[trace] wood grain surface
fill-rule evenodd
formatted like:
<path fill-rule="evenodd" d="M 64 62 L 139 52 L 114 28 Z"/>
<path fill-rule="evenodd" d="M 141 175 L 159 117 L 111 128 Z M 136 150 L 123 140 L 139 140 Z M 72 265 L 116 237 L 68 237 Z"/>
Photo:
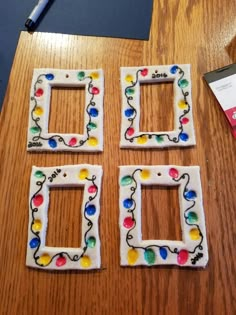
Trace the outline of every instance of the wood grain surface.
<path fill-rule="evenodd" d="M 236 140 L 232 137 L 229 126 L 217 102 L 202 78 L 203 73 L 236 61 L 236 15 L 236 1 L 190 0 L 154 0 L 153 17 L 149 41 L 88 37 L 43 33 L 21 33 L 11 73 L 0 121 L 0 295 L 0 315 L 55 314 L 102 314 L 183 315 L 192 314 L 231 315 L 236 314 L 236 261 L 235 257 L 236 229 L 235 219 L 236 211 L 235 177 L 236 173 Z M 209 252 L 209 264 L 203 271 L 176 267 L 126 268 L 119 266 L 118 185 L 118 166 L 129 164 L 160 164 L 197 165 L 201 166 L 201 175 Z M 102 267 L 100 271 L 82 272 L 50 272 L 27 268 L 25 264 L 27 239 L 29 180 L 32 165 L 43 166 L 53 166 L 80 163 L 101 164 L 104 171 L 101 200 L 100 228 Z M 104 153 L 26 153 L 26 146 L 30 88 L 33 69 L 42 67 L 72 69 L 104 68 L 105 77 L 104 126 Z M 161 65 L 174 63 L 190 63 L 192 68 L 193 111 L 197 146 L 184 149 L 142 150 L 119 149 L 121 111 L 121 96 L 119 78 L 119 66 Z M 165 189 L 154 187 L 145 187 L 142 198 L 143 206 L 142 231 L 145 238 L 155 238 L 180 239 L 178 195 L 175 189 Z M 78 211 L 82 196 L 81 189 L 52 189 L 49 211 L 48 233 L 46 243 L 53 246 L 79 246 L 81 238 L 81 219 Z M 65 89 L 53 89 L 49 129 L 71 132 L 82 130 L 83 108 L 77 106 L 77 101 L 84 103 L 83 90 Z M 173 121 L 171 85 L 142 86 L 142 128 L 172 128 Z"/>

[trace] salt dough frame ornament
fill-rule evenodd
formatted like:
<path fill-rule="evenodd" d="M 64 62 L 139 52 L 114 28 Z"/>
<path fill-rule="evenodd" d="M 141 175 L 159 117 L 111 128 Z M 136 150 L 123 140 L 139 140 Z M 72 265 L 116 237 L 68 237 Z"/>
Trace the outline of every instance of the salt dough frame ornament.
<path fill-rule="evenodd" d="M 74 165 L 51 167 L 39 167 L 33 166 L 31 175 L 29 201 L 29 217 L 26 265 L 34 268 L 63 270 L 70 269 L 79 269 L 84 270 L 100 268 L 101 263 L 100 252 L 100 244 L 98 222 L 100 211 L 100 206 L 99 202 L 101 189 L 102 167 L 97 165 L 80 164 L 82 165 Z M 80 248 L 71 248 L 51 247 L 45 246 L 46 239 L 48 204 L 49 206 L 49 189 L 52 187 L 76 187 L 84 186 L 84 194 L 81 208 L 82 222 L 82 239 Z"/>
<path fill-rule="evenodd" d="M 148 66 L 138 67 L 121 67 L 121 84 L 122 94 L 121 133 L 120 148 L 157 148 L 177 146 L 190 146 L 196 144 L 195 137 L 192 113 L 191 86 L 190 69 L 190 65 L 186 64 L 181 65 Z M 143 132 L 139 130 L 140 114 L 140 83 L 160 83 L 162 82 L 173 82 L 174 92 L 174 130 L 169 132 Z"/>
<path fill-rule="evenodd" d="M 74 152 L 83 151 L 103 151 L 103 108 L 104 86 L 104 77 L 102 69 L 88 70 L 72 70 L 50 69 L 34 69 L 30 95 L 30 104 L 28 128 L 28 134 L 27 151 L 70 151 Z M 50 107 L 51 87 L 85 87 L 85 106 L 84 135 L 76 134 L 52 133 L 48 133 L 48 122 Z"/>
<path fill-rule="evenodd" d="M 205 221 L 202 203 L 202 197 L 200 177 L 200 171 L 198 166 L 191 166 L 187 167 L 179 166 L 169 166 L 165 165 L 159 166 L 120 166 L 120 175 L 119 179 L 120 191 L 119 203 L 120 213 L 120 217 L 119 222 L 121 239 L 120 248 L 121 266 L 131 266 L 144 265 L 148 266 L 159 265 L 173 265 L 193 267 L 205 267 L 208 261 L 208 252 L 206 236 Z M 152 185 L 179 186 L 180 217 L 183 241 L 161 240 L 143 240 L 141 229 L 141 185 Z"/>

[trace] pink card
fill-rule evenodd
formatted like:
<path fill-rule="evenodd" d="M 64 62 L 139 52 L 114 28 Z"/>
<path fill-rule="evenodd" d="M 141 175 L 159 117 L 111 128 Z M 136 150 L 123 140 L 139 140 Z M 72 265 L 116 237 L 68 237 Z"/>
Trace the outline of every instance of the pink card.
<path fill-rule="evenodd" d="M 232 64 L 223 68 L 207 73 L 204 76 L 214 94 L 217 99 L 229 122 L 232 129 L 232 134 L 236 139 L 236 64 Z"/>

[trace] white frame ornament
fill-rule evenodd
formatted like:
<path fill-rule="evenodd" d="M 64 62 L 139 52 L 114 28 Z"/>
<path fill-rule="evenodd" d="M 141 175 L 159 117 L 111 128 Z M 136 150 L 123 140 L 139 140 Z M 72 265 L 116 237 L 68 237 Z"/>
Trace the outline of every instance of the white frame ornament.
<path fill-rule="evenodd" d="M 177 146 L 189 146 L 196 145 L 192 112 L 191 85 L 190 68 L 190 64 L 184 64 L 182 65 L 170 65 L 134 67 L 121 67 L 121 86 L 122 96 L 121 129 L 121 133 L 120 148 L 157 148 Z M 162 82 L 173 82 L 174 92 L 174 131 L 164 131 L 152 132 L 140 131 L 139 122 L 140 124 L 140 102 L 140 83 L 160 83 Z M 156 106 L 160 106 L 158 103 Z"/>
<path fill-rule="evenodd" d="M 134 166 L 120 166 L 120 175 L 119 179 L 120 191 L 119 201 L 120 215 L 119 223 L 120 227 L 120 257 L 122 266 L 131 266 L 144 265 L 148 266 L 159 265 L 177 265 L 183 267 L 205 267 L 208 261 L 208 251 L 206 235 L 204 212 L 202 202 L 202 195 L 200 177 L 200 171 L 198 166 L 187 166 L 163 165 L 159 166 L 138 165 Z M 182 232 L 182 241 L 158 240 L 143 240 L 141 229 L 141 185 L 150 185 L 179 186 L 180 219 Z M 157 211 L 159 210 L 157 202 Z"/>
<path fill-rule="evenodd" d="M 45 269 L 54 269 L 58 270 L 75 269 L 86 270 L 100 268 L 101 263 L 100 250 L 100 244 L 98 223 L 100 211 L 100 198 L 102 171 L 102 167 L 97 165 L 82 164 L 80 165 L 73 165 L 49 167 L 39 167 L 33 166 L 31 175 L 29 199 L 29 217 L 26 265 L 31 267 Z M 84 193 L 81 207 L 82 225 L 82 236 L 80 248 L 73 248 L 51 247 L 45 245 L 46 241 L 46 234 L 48 219 L 49 191 L 51 187 L 80 187 L 84 185 Z"/>
<path fill-rule="evenodd" d="M 83 151 L 103 151 L 103 108 L 104 86 L 104 77 L 102 69 L 86 70 L 73 70 L 51 69 L 34 69 L 30 95 L 30 103 L 28 129 L 27 151 L 70 151 L 74 152 Z M 83 135 L 77 134 L 55 133 L 48 133 L 48 126 L 50 107 L 51 87 L 85 87 L 85 104 L 84 119 L 84 131 Z"/>

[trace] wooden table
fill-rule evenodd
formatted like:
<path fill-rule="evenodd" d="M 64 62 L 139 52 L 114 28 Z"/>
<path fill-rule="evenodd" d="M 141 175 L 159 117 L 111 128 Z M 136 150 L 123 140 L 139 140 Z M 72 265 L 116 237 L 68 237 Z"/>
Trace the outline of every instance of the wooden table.
<path fill-rule="evenodd" d="M 0 314 L 144 314 L 196 314 L 236 315 L 235 217 L 236 213 L 235 172 L 236 141 L 232 137 L 229 126 L 217 102 L 202 78 L 203 73 L 236 61 L 236 18 L 236 2 L 198 1 L 169 1 L 155 0 L 154 5 L 151 32 L 149 41 L 88 37 L 41 33 L 21 33 L 11 73 L 0 122 L 0 185 L 1 189 L 0 206 L 0 248 L 1 252 L 0 267 Z M 119 267 L 119 249 L 118 166 L 129 164 L 159 164 L 200 165 L 209 252 L 209 263 L 205 270 L 173 267 L 143 267 L 129 268 Z M 102 269 L 98 271 L 76 272 L 49 272 L 25 267 L 25 260 L 27 241 L 29 183 L 32 165 L 51 166 L 81 163 L 101 164 L 104 171 L 101 201 L 100 232 L 101 241 Z M 105 147 L 103 153 L 26 153 L 26 146 L 30 88 L 33 68 L 82 69 L 103 68 L 105 75 L 104 126 Z M 119 66 L 161 65 L 191 63 L 193 111 L 197 143 L 196 147 L 155 150 L 127 150 L 119 148 L 121 114 L 121 103 L 119 77 Z M 144 239 L 181 239 L 177 189 L 161 189 L 156 186 L 143 188 L 142 200 L 143 206 L 142 229 Z M 81 239 L 80 203 L 82 199 L 82 190 L 73 188 L 69 189 L 56 188 L 51 191 L 47 245 L 78 247 Z M 141 126 L 142 130 L 171 129 L 173 124 L 172 84 L 142 85 L 142 99 Z M 84 102 L 83 90 L 53 88 L 49 129 L 61 132 L 77 132 L 82 130 L 83 112 L 76 102 Z"/>

